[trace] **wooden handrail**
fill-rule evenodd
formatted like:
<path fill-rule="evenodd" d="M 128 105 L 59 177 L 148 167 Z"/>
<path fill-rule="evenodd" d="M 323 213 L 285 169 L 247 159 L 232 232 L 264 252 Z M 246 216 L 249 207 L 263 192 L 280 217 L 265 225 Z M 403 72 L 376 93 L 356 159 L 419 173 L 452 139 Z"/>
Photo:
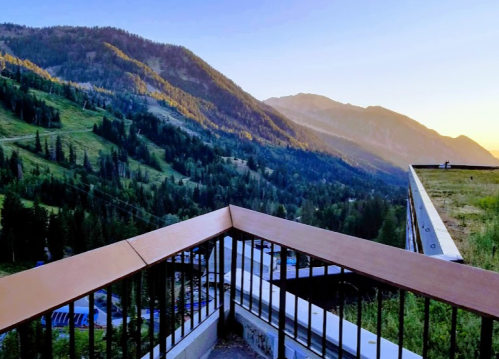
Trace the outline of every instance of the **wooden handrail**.
<path fill-rule="evenodd" d="M 152 265 L 181 251 L 184 251 L 231 229 L 232 225 L 229 206 L 216 211 L 148 233 L 128 240 L 130 244 L 142 258 L 147 265 Z"/>
<path fill-rule="evenodd" d="M 231 205 L 230 209 L 234 228 L 271 242 L 305 253 L 324 261 L 336 264 L 357 273 L 397 287 L 471 311 L 481 315 L 499 318 L 499 306 L 496 301 L 499 296 L 499 273 L 441 260 L 377 243 L 274 217 Z"/>
<path fill-rule="evenodd" d="M 0 334 L 5 332 L 48 311 L 58 308 L 82 297 L 94 291 L 148 267 L 181 251 L 190 248 L 231 228 L 232 224 L 228 207 L 139 236 L 65 259 L 5 277 L 0 279 Z"/>
<path fill-rule="evenodd" d="M 0 279 L 0 333 L 7 331 L 50 310 L 57 308 L 82 297 L 93 291 L 134 273 L 146 267 L 146 265 L 129 244 L 125 240 L 104 247 L 39 267 L 8 276 Z"/>
<path fill-rule="evenodd" d="M 360 274 L 485 316 L 499 318 L 499 307 L 496 303 L 499 293 L 499 274 L 484 270 L 431 258 L 426 256 L 290 221 L 281 219 L 238 207 L 232 206 L 137 237 L 0 279 L 0 334 L 44 313 L 69 303 L 107 285 L 129 276 L 177 253 L 195 246 L 233 228 L 325 261 L 336 264 Z"/>

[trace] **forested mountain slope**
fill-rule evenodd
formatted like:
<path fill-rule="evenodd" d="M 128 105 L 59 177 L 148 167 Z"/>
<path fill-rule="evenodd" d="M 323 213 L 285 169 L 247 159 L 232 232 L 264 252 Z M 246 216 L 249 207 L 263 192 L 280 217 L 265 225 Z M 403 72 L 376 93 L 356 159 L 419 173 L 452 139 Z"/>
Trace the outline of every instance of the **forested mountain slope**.
<path fill-rule="evenodd" d="M 171 109 L 167 119 L 162 119 L 146 111 L 148 107 L 133 95 L 128 98 L 131 107 L 126 116 L 118 109 L 126 97 L 105 91 L 84 88 L 52 78 L 32 64 L 20 63 L 7 58 L 0 76 L 0 191 L 3 201 L 0 238 L 0 272 L 6 267 L 16 270 L 28 267 L 39 260 L 54 260 L 95 248 L 214 210 L 230 204 L 234 204 L 282 217 L 398 246 L 403 244 L 405 190 L 395 178 L 374 176 L 336 157 L 293 147 L 272 146 L 228 133 L 213 131 Z M 381 230 L 385 222 L 390 230 Z"/>
<path fill-rule="evenodd" d="M 404 174 L 388 161 L 378 159 L 369 162 L 366 157 L 358 158 L 336 148 L 336 144 L 311 130 L 289 120 L 273 108 L 255 99 L 230 80 L 184 47 L 155 43 L 124 31 L 112 28 L 58 27 L 38 29 L 8 24 L 0 25 L 0 51 L 16 58 L 9 60 L 19 62 L 44 76 L 72 82 L 84 88 L 102 92 L 111 91 L 115 96 L 112 106 L 123 113 L 141 111 L 144 107 L 154 111 L 159 106 L 172 110 L 208 128 L 263 143 L 324 152 L 342 159 L 353 166 L 361 168 L 369 172 L 401 178 Z"/>
<path fill-rule="evenodd" d="M 465 136 L 454 138 L 442 136 L 408 117 L 378 106 L 373 106 L 365 108 L 337 102 L 322 96 L 310 94 L 300 94 L 293 96 L 267 99 L 266 103 L 274 107 L 289 118 L 298 123 L 326 134 L 351 140 L 368 151 L 388 161 L 395 163 L 405 169 L 408 164 L 425 163 L 442 163 L 447 160 L 455 163 L 492 165 L 499 164 L 499 161 L 486 150 L 475 142 Z"/>
<path fill-rule="evenodd" d="M 0 40 L 4 41 L 4 51 L 8 51 L 22 59 L 27 59 L 47 70 L 56 77 L 88 85 L 93 85 L 118 92 L 127 91 L 142 95 L 148 94 L 176 108 L 184 115 L 193 119 L 206 126 L 218 127 L 228 131 L 234 131 L 244 136 L 254 136 L 259 139 L 306 148 L 323 148 L 320 140 L 316 138 L 308 131 L 300 128 L 272 108 L 256 100 L 231 81 L 184 47 L 155 43 L 124 31 L 112 28 L 57 27 L 39 29 L 27 28 L 14 25 L 0 25 Z"/>

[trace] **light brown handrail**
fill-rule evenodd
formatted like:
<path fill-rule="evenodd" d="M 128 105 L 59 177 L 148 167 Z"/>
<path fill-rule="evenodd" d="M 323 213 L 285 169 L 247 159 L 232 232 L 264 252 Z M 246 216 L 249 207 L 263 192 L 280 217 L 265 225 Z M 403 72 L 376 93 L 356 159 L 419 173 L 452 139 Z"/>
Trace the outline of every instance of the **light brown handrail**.
<path fill-rule="evenodd" d="M 336 264 L 360 274 L 403 289 L 432 298 L 481 315 L 499 318 L 499 306 L 496 301 L 499 296 L 499 273 L 441 260 L 396 248 L 274 217 L 231 205 L 230 209 L 234 228 L 271 242 L 305 253 L 322 260 Z"/>
<path fill-rule="evenodd" d="M 0 279 L 0 333 L 5 332 L 48 311 L 52 310 L 78 299 L 98 289 L 131 275 L 179 252 L 216 236 L 232 227 L 229 209 L 228 207 L 139 236 L 36 268 L 5 277 Z"/>
<path fill-rule="evenodd" d="M 238 207 L 231 206 L 220 210 L 137 237 L 0 279 L 0 333 L 5 332 L 31 319 L 82 297 L 96 290 L 146 268 L 179 252 L 193 247 L 233 228 L 286 247 L 341 266 L 360 274 L 485 316 L 499 318 L 499 307 L 496 302 L 499 295 L 499 274 L 459 264 L 443 261 L 414 253 L 294 222 L 281 219 Z"/>
<path fill-rule="evenodd" d="M 186 250 L 227 231 L 232 228 L 232 223 L 228 206 L 219 210 L 170 226 L 127 240 L 141 257 L 147 265 L 152 265 L 176 253 Z"/>
<path fill-rule="evenodd" d="M 93 291 L 134 273 L 146 267 L 146 265 L 126 241 L 123 241 L 39 267 L 8 276 L 0 279 L 0 334 L 40 315 L 45 312 L 52 310 L 80 298 Z"/>

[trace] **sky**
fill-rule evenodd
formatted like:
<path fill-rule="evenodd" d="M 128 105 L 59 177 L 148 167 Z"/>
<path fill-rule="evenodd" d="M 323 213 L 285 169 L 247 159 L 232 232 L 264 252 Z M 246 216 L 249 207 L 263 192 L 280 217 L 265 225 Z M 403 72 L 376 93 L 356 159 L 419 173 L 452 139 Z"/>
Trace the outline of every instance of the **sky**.
<path fill-rule="evenodd" d="M 59 25 L 119 27 L 155 41 L 185 46 L 235 82 L 250 94 L 259 99 L 305 93 L 320 94 L 341 102 L 363 106 L 378 105 L 402 113 L 447 136 L 467 135 L 489 149 L 499 149 L 499 1 L 420 1 L 274 0 L 223 0 L 133 1 L 117 0 L 94 1 L 17 0 L 8 7 L 0 7 L 0 21 L 37 27 Z"/>

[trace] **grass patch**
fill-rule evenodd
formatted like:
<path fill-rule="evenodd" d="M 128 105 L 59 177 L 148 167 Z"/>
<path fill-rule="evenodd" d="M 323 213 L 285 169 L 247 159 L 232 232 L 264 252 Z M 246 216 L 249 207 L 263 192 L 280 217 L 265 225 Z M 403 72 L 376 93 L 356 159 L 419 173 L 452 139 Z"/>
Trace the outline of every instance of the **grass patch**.
<path fill-rule="evenodd" d="M 444 359 L 449 358 L 449 354 L 451 339 L 451 327 L 452 309 L 449 305 L 430 300 L 429 313 L 429 335 L 428 358 L 437 359 Z M 425 299 L 408 292 L 405 297 L 403 347 L 420 355 L 423 355 L 423 343 Z M 459 309 L 457 315 L 456 338 L 457 347 L 456 352 L 456 359 L 467 359 L 479 357 L 481 318 L 474 314 Z M 398 294 L 391 294 L 383 298 L 382 310 L 382 337 L 397 344 L 399 339 L 399 323 L 400 303 Z M 373 333 L 377 333 L 377 298 L 374 301 L 362 303 L 362 318 L 363 328 Z M 357 319 L 357 305 L 347 305 L 345 309 L 345 319 L 355 323 Z M 495 340 L 492 352 L 499 352 L 499 342 Z M 499 328 L 495 325 L 494 336 L 499 337 Z"/>
<path fill-rule="evenodd" d="M 467 264 L 478 267 L 499 272 L 499 261 L 495 260 L 495 252 L 499 246 L 499 232 L 497 223 L 499 215 L 499 170 L 446 170 L 418 169 L 417 173 L 430 197 Z"/>

